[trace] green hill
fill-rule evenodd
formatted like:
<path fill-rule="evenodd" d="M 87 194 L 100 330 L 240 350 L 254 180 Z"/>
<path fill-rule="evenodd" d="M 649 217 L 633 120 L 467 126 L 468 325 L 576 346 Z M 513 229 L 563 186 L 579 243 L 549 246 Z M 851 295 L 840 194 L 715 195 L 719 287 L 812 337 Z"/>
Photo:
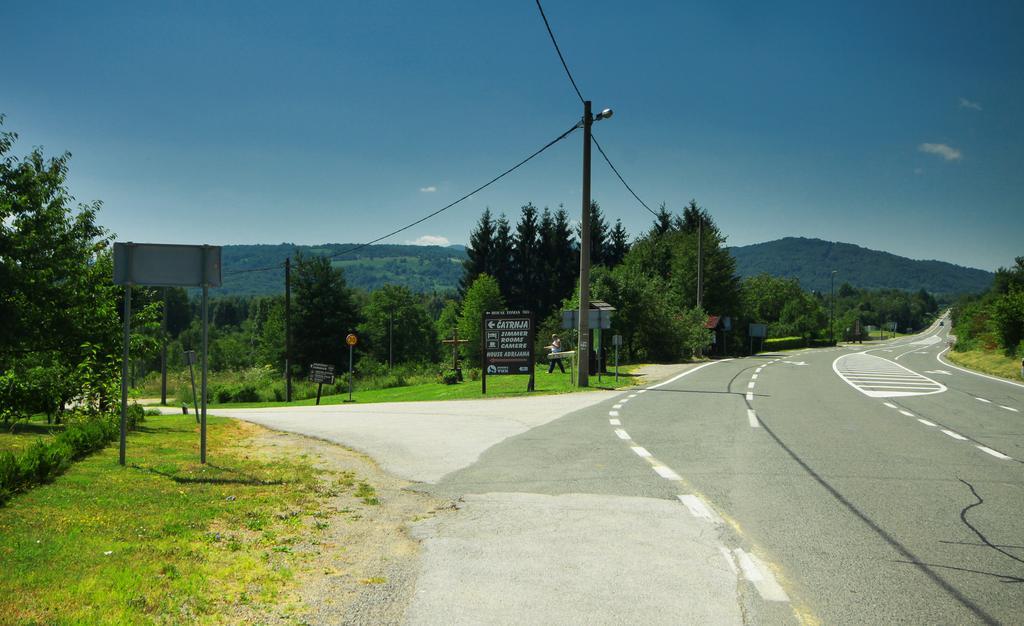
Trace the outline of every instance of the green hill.
<path fill-rule="evenodd" d="M 983 292 L 991 286 L 994 273 L 935 260 L 915 260 L 846 243 L 832 242 L 816 239 L 788 237 L 779 240 L 739 247 L 731 247 L 730 251 L 736 260 L 738 273 L 744 277 L 765 273 L 780 277 L 797 278 L 804 289 L 824 292 L 830 289 L 830 271 L 837 270 L 836 287 L 845 282 L 855 287 L 872 289 L 891 288 L 915 292 L 922 288 L 933 294 L 957 294 Z"/>
<path fill-rule="evenodd" d="M 335 266 L 343 268 L 347 283 L 351 287 L 372 291 L 388 283 L 402 284 L 417 292 L 441 292 L 455 290 L 462 275 L 462 262 L 466 257 L 465 248 L 461 246 L 372 245 L 332 261 Z M 223 286 L 215 291 L 217 296 L 241 295 L 271 295 L 284 293 L 284 260 L 298 249 L 304 254 L 334 256 L 359 244 L 335 243 L 312 246 L 299 246 L 283 244 L 227 245 L 222 248 Z M 250 271 L 270 267 L 265 271 Z"/>

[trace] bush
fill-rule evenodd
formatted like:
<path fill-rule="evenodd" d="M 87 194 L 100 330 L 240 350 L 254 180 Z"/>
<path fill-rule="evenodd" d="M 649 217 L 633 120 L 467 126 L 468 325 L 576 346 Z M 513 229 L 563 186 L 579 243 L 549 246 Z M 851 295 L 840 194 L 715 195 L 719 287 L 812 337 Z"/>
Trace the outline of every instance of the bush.
<path fill-rule="evenodd" d="M 784 337 L 782 338 L 769 338 L 764 341 L 764 350 L 781 350 L 801 348 L 807 347 L 808 343 L 803 337 Z M 755 339 L 755 348 L 757 343 Z"/>
<path fill-rule="evenodd" d="M 260 402 L 260 395 L 256 384 L 250 383 L 243 383 L 233 387 L 231 395 L 231 400 L 235 402 Z"/>
<path fill-rule="evenodd" d="M 440 374 L 440 382 L 447 385 L 453 385 L 458 383 L 458 372 L 454 369 L 450 369 L 443 370 Z"/>

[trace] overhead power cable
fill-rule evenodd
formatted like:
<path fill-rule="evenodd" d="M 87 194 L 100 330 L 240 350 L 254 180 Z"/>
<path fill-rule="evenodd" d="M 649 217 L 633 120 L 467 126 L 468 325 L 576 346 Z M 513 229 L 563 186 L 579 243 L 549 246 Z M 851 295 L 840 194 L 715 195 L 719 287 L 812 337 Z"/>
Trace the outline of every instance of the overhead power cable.
<path fill-rule="evenodd" d="M 574 79 L 562 53 L 540 2 L 540 0 L 535 0 L 538 9 L 546 27 L 548 33 L 564 69 L 581 103 L 585 101 Z"/>
<path fill-rule="evenodd" d="M 585 102 L 585 98 L 582 95 L 567 64 L 558 44 L 542 6 L 540 0 L 535 0 L 537 6 L 553 45 L 572 86 L 581 102 Z M 611 161 L 592 133 L 591 138 L 606 162 L 622 183 L 637 201 L 649 212 L 656 217 L 659 215 L 654 211 L 645 203 L 639 197 L 625 180 Z"/>
<path fill-rule="evenodd" d="M 513 166 L 499 174 L 485 183 L 445 206 L 417 220 L 368 242 L 360 244 L 326 258 L 335 259 L 350 254 L 407 230 L 453 207 L 498 181 L 519 168 L 568 136 L 574 131 L 580 127 L 580 123 L 576 123 L 564 132 Z M 279 269 L 280 265 L 270 266 L 270 267 L 246 269 L 227 273 L 225 275 L 230 275 Z"/>
<path fill-rule="evenodd" d="M 591 138 L 593 142 L 606 162 L 618 178 L 626 188 L 641 205 L 649 212 L 657 218 L 659 214 L 652 210 L 634 191 L 624 179 L 617 169 L 612 163 L 595 136 L 591 133 Z"/>

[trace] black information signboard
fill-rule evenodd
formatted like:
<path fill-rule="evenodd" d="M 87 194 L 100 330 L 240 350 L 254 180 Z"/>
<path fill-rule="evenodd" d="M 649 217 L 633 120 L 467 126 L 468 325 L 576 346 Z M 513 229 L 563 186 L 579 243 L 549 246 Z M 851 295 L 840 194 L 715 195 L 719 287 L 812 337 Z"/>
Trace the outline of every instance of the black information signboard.
<path fill-rule="evenodd" d="M 321 384 L 334 384 L 335 380 L 335 366 L 331 364 L 314 363 L 310 365 L 308 378 L 309 382 Z"/>
<path fill-rule="evenodd" d="M 486 394 L 486 376 L 497 375 L 529 374 L 528 390 L 532 391 L 534 387 L 534 320 L 531 310 L 512 310 L 510 311 L 486 311 L 483 318 L 482 333 L 483 372 L 482 379 L 482 391 Z"/>

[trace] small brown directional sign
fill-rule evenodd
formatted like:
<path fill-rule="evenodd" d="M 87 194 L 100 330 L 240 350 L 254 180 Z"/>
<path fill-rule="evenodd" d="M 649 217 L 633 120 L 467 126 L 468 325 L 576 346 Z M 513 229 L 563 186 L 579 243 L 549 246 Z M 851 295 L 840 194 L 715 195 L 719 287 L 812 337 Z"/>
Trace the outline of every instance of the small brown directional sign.
<path fill-rule="evenodd" d="M 531 374 L 533 370 L 533 355 L 534 339 L 533 316 L 531 312 L 526 310 L 513 310 L 509 311 L 489 311 L 485 313 L 483 325 L 484 341 L 484 371 L 485 375 Z"/>
<path fill-rule="evenodd" d="M 312 363 L 309 368 L 308 381 L 315 383 L 332 385 L 335 381 L 335 366 L 332 364 Z"/>

